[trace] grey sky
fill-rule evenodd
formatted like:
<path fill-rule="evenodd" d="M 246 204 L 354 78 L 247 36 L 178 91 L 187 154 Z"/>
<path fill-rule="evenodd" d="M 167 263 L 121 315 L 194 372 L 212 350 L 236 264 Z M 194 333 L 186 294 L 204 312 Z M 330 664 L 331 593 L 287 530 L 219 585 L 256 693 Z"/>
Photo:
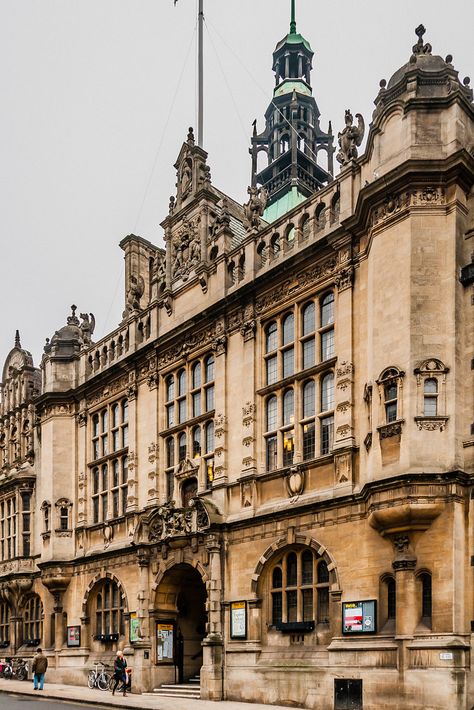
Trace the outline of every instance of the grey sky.
<path fill-rule="evenodd" d="M 0 10 L 1 111 L 0 116 L 0 214 L 1 296 L 0 367 L 13 344 L 15 328 L 20 328 L 23 347 L 32 351 L 37 365 L 45 339 L 64 324 L 71 303 L 97 316 L 96 340 L 117 326 L 123 306 L 122 254 L 117 242 L 131 231 L 161 245 L 160 221 L 166 216 L 169 196 L 174 192 L 174 163 L 189 125 L 195 125 L 195 31 L 196 0 L 180 0 L 174 9 L 172 0 L 2 0 Z M 381 77 L 386 79 L 408 60 L 415 40 L 414 28 L 422 21 L 428 29 L 425 37 L 437 55 L 452 54 L 461 77 L 474 74 L 472 39 L 474 4 L 471 0 L 367 0 L 297 1 L 297 26 L 315 50 L 313 85 L 324 131 L 330 118 L 335 132 L 343 128 L 345 108 L 362 113 L 368 124 Z M 275 44 L 288 32 L 290 0 L 206 0 L 206 96 L 204 146 L 209 154 L 213 183 L 233 197 L 244 201 L 250 173 L 249 139 L 253 118 L 258 118 L 260 129 L 273 87 L 271 57 Z M 178 93 L 177 84 L 188 49 L 189 56 Z"/>

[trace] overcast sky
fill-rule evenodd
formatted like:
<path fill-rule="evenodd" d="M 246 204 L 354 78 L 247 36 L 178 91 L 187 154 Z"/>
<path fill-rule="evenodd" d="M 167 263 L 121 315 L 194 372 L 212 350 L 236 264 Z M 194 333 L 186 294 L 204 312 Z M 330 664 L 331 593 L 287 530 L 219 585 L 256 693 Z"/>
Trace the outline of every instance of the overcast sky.
<path fill-rule="evenodd" d="M 97 317 L 96 340 L 118 325 L 123 307 L 123 254 L 117 243 L 132 231 L 161 246 L 163 233 L 158 224 L 164 219 L 175 182 L 174 164 L 189 125 L 195 125 L 196 107 L 196 0 L 146 0 L 0 0 L 0 57 L 1 75 L 0 146 L 1 294 L 0 367 L 13 344 L 15 328 L 20 329 L 22 344 L 39 363 L 45 339 L 64 324 L 72 303 Z M 363 114 L 368 124 L 380 82 L 408 60 L 415 40 L 414 28 L 423 21 L 435 54 L 452 54 L 461 77 L 474 74 L 472 31 L 474 24 L 474 0 L 331 0 L 297 0 L 297 28 L 310 42 L 315 53 L 312 81 L 324 131 L 330 118 L 336 133 L 343 128 L 346 107 Z M 206 27 L 206 96 L 204 146 L 209 155 L 213 183 L 236 199 L 245 200 L 250 170 L 249 141 L 252 121 L 258 117 L 260 130 L 274 83 L 271 67 L 274 45 L 288 32 L 290 0 L 205 0 Z"/>

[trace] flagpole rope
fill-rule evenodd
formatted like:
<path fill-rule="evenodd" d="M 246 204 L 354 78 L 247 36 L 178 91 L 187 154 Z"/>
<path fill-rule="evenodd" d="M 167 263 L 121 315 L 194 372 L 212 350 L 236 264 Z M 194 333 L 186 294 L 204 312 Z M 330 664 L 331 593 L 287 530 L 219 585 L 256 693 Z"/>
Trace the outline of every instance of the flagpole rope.
<path fill-rule="evenodd" d="M 137 216 L 134 227 L 134 232 L 136 231 L 151 184 L 160 152 L 162 148 L 167 131 L 181 85 L 188 61 L 191 50 L 195 40 L 197 25 L 197 20 L 194 29 L 183 64 L 169 110 L 168 114 L 158 147 L 156 152 L 147 184 L 144 193 L 143 197 Z"/>
<path fill-rule="evenodd" d="M 230 85 L 225 74 L 222 64 L 207 23 L 205 19 L 204 22 L 209 37 L 210 43 L 214 51 L 215 56 L 225 84 L 227 88 L 237 116 L 243 133 L 246 145 L 248 142 L 248 134 L 246 130 L 236 101 Z"/>
<path fill-rule="evenodd" d="M 273 100 L 273 97 L 269 99 L 269 94 L 257 81 L 252 73 L 238 55 L 228 43 L 213 23 L 209 23 L 212 27 L 223 43 L 236 59 L 250 77 L 254 83 L 260 90 L 275 109 L 283 120 L 283 121 L 287 123 L 291 131 L 295 133 L 298 138 L 305 139 L 304 135 L 299 133 L 297 130 L 286 117 Z M 313 157 L 317 163 L 317 155 L 308 145 L 307 147 L 308 151 Z"/>

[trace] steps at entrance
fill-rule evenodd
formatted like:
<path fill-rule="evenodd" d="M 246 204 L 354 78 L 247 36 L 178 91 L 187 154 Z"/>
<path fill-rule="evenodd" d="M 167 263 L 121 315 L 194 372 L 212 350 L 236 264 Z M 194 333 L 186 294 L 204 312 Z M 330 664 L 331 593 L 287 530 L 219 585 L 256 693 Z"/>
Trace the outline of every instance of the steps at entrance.
<path fill-rule="evenodd" d="M 163 684 L 158 688 L 154 689 L 153 693 L 144 693 L 144 695 L 150 695 L 162 697 L 176 697 L 194 699 L 200 699 L 200 679 L 198 675 L 189 679 L 187 683 L 179 684 Z"/>

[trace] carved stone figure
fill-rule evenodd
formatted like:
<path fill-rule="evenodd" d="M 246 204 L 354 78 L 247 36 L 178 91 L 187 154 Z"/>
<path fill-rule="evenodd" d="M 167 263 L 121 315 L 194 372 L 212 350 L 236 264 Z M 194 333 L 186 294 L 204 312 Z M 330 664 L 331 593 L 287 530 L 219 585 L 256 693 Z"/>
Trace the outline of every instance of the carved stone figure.
<path fill-rule="evenodd" d="M 137 277 L 131 274 L 126 297 L 126 306 L 122 316 L 124 319 L 134 311 L 140 309 L 140 301 L 144 291 L 144 282 L 142 276 Z"/>
<path fill-rule="evenodd" d="M 358 156 L 357 148 L 361 145 L 365 132 L 365 125 L 364 120 L 361 114 L 357 113 L 358 125 L 353 125 L 353 116 L 349 109 L 345 111 L 345 128 L 338 135 L 338 140 L 340 148 L 336 158 L 341 165 L 345 165 Z"/>
<path fill-rule="evenodd" d="M 175 501 L 170 501 L 159 507 L 157 513 L 150 524 L 149 535 L 150 542 L 159 542 L 171 537 L 186 536 L 206 529 L 210 523 L 208 514 L 202 502 L 197 499 L 192 499 L 187 508 L 175 508 Z"/>
<path fill-rule="evenodd" d="M 172 245 L 172 276 L 174 279 L 181 278 L 185 280 L 192 269 L 198 265 L 201 259 L 201 245 L 198 231 L 195 224 L 185 219 L 182 227 L 174 239 Z"/>
<path fill-rule="evenodd" d="M 265 188 L 249 187 L 247 191 L 249 195 L 249 201 L 244 206 L 245 219 L 244 226 L 247 230 L 260 229 L 261 222 L 268 200 L 268 192 Z"/>
<path fill-rule="evenodd" d="M 95 328 L 95 318 L 93 314 L 81 313 L 79 317 L 83 320 L 81 321 L 80 328 L 82 332 L 84 343 L 89 344 L 92 342 L 92 336 L 94 332 Z"/>

